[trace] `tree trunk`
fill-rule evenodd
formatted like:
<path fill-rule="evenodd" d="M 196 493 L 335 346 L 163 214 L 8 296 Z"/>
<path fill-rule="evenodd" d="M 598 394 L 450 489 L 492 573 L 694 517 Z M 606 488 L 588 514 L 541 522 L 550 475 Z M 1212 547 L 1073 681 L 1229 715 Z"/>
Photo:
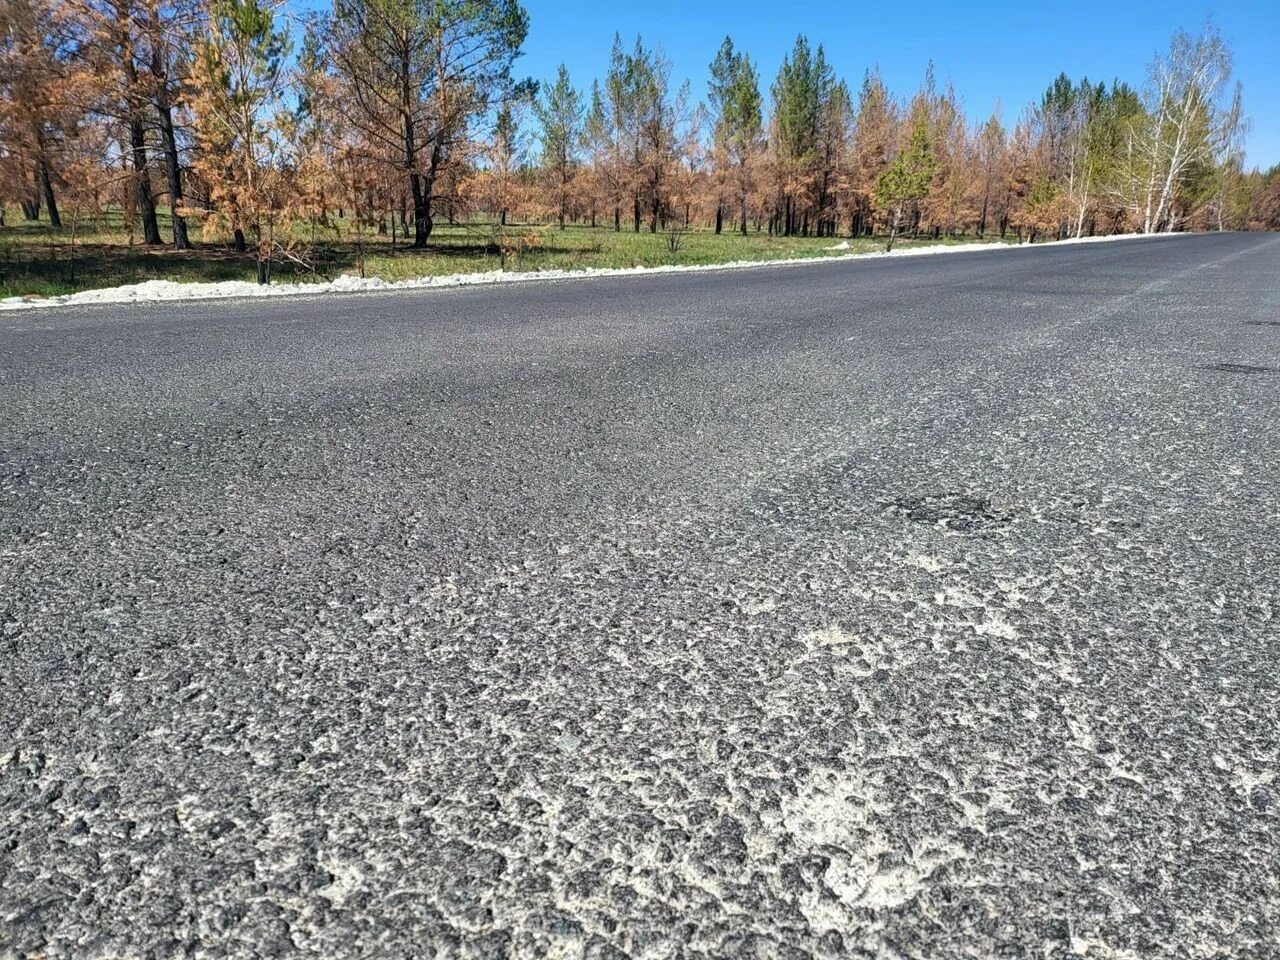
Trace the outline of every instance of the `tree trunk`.
<path fill-rule="evenodd" d="M 559 224 L 559 229 L 563 231 L 566 225 L 568 188 L 567 187 L 569 180 L 567 164 L 563 163 L 560 166 L 560 177 L 559 206 L 558 214 Z"/>
<path fill-rule="evenodd" d="M 40 173 L 38 166 L 34 171 L 32 184 L 34 189 L 29 198 L 20 201 L 23 217 L 27 221 L 38 221 L 41 207 L 41 197 L 42 193 Z"/>
<path fill-rule="evenodd" d="M 172 119 L 171 106 L 162 99 L 157 105 L 162 148 L 165 162 L 174 245 L 176 249 L 190 249 L 192 245 L 190 241 L 185 218 L 177 212 L 183 205 L 183 194 L 181 182 L 181 166 Z"/>
<path fill-rule="evenodd" d="M 243 230 L 237 226 L 233 231 L 233 247 L 236 252 L 245 252 L 247 248 L 246 239 Z"/>
<path fill-rule="evenodd" d="M 723 205 L 718 202 L 716 209 L 714 232 L 718 235 L 722 234 L 723 218 Z"/>
<path fill-rule="evenodd" d="M 50 225 L 61 230 L 62 224 L 57 206 L 50 174 L 47 163 L 41 158 L 38 168 L 40 182 L 46 208 L 48 212 Z"/>
<path fill-rule="evenodd" d="M 410 173 L 410 183 L 414 220 L 414 239 L 413 246 L 416 250 L 425 248 L 433 226 L 433 222 L 430 209 L 430 197 L 423 184 L 425 178 L 417 174 Z"/>
<path fill-rule="evenodd" d="M 131 153 L 135 176 L 137 202 L 143 230 L 144 242 L 150 245 L 158 245 L 162 243 L 154 201 L 151 190 L 148 170 L 144 128 L 139 120 L 130 120 L 130 137 Z"/>
<path fill-rule="evenodd" d="M 163 51 L 165 46 L 152 36 L 151 74 L 154 80 L 155 101 L 168 189 L 173 238 L 175 249 L 191 249 L 186 220 L 178 212 L 183 206 L 184 199 L 181 181 L 181 165 L 173 124 L 171 94 Z"/>
<path fill-rule="evenodd" d="M 428 168 L 424 174 L 416 172 L 418 157 L 420 153 L 415 127 L 411 114 L 405 113 L 402 130 L 405 168 L 408 172 L 414 218 L 414 249 L 425 249 L 434 224 L 431 208 L 434 181 L 442 159 L 441 145 L 438 136 L 433 143 Z M 410 100 L 407 92 L 408 76 L 407 66 L 400 80 L 406 85 L 405 101 Z"/>

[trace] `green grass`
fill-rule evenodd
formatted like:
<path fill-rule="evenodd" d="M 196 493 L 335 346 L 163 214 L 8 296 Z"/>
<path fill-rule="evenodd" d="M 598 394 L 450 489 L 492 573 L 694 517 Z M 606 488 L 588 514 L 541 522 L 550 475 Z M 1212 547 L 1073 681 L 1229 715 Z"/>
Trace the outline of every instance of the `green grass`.
<path fill-rule="evenodd" d="M 235 254 L 223 238 L 202 238 L 198 224 L 191 223 L 196 250 L 178 251 L 165 247 L 148 247 L 131 236 L 119 210 L 112 210 L 78 222 L 73 245 L 69 219 L 64 213 L 64 229 L 55 231 L 45 221 L 23 222 L 17 209 L 9 208 L 0 236 L 0 296 L 51 296 L 91 288 L 162 279 L 184 282 L 256 279 L 253 254 Z M 668 233 L 615 232 L 609 227 L 570 226 L 561 232 L 555 225 L 521 224 L 507 227 L 507 237 L 524 236 L 528 242 L 522 254 L 506 258 L 505 269 L 522 271 L 674 265 L 710 265 L 729 262 L 822 257 L 883 249 L 882 240 L 867 238 L 850 239 L 848 252 L 829 249 L 846 238 L 773 237 L 764 232 L 715 234 L 707 228 L 682 233 L 677 251 L 670 250 Z M 484 222 L 451 225 L 440 221 L 426 250 L 412 250 L 401 236 L 393 246 L 390 236 L 364 231 L 363 254 L 365 275 L 390 280 L 504 269 L 494 225 Z M 317 229 L 315 245 L 308 244 L 310 265 L 278 261 L 273 268 L 273 280 L 307 282 L 359 271 L 359 251 L 348 223 Z M 899 246 L 975 241 L 975 237 L 899 240 Z M 160 213 L 161 235 L 170 237 L 168 213 Z M 303 224 L 295 228 L 297 238 L 310 237 L 310 229 Z"/>

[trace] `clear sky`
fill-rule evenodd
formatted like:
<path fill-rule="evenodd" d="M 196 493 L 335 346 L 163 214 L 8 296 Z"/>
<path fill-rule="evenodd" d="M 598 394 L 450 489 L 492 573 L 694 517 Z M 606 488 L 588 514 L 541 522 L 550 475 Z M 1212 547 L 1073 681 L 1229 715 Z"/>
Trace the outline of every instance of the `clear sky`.
<path fill-rule="evenodd" d="M 985 0 L 981 2 L 877 0 L 796 3 L 783 0 L 652 0 L 612 3 L 601 0 L 525 0 L 531 27 L 516 74 L 546 81 L 564 61 L 576 86 L 586 88 L 606 71 L 614 32 L 620 32 L 629 47 L 639 32 L 648 46 L 661 43 L 679 80 L 690 79 L 695 99 L 704 98 L 707 67 L 726 33 L 758 63 L 765 98 L 779 65 L 799 32 L 824 45 L 829 61 L 855 91 L 867 68 L 878 65 L 891 91 L 905 97 L 916 89 L 931 58 L 940 84 L 951 81 L 971 118 L 986 116 L 1000 102 L 1006 123 L 1012 123 L 1026 104 L 1039 97 L 1058 73 L 1110 82 L 1115 77 L 1140 87 L 1147 64 L 1178 27 L 1196 31 L 1211 18 L 1235 52 L 1236 76 L 1243 82 L 1245 111 L 1253 126 L 1246 143 L 1248 165 L 1266 168 L 1280 162 L 1280 0 L 1131 0 L 1048 2 L 1041 0 Z"/>

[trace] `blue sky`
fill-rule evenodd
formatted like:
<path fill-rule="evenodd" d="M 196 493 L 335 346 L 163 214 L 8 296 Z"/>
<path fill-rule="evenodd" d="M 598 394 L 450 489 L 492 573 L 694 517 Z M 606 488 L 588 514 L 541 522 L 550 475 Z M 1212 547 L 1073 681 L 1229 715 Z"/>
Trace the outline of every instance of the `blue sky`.
<path fill-rule="evenodd" d="M 764 95 L 798 32 L 824 47 L 837 72 L 856 88 L 867 68 L 878 65 L 890 89 L 904 97 L 916 89 L 931 58 L 939 81 L 953 84 L 971 117 L 985 116 L 1000 102 L 1006 123 L 1011 123 L 1028 102 L 1039 97 L 1059 71 L 1097 81 L 1119 78 L 1140 86 L 1147 64 L 1179 26 L 1194 31 L 1211 18 L 1231 45 L 1252 130 L 1246 142 L 1248 166 L 1268 167 L 1280 162 L 1280 0 L 1237 0 L 1207 4 L 1193 0 L 1044 3 L 1039 0 L 990 0 L 980 3 L 843 0 L 829 4 L 754 0 L 657 0 L 613 4 L 599 0 L 525 0 L 532 24 L 516 74 L 546 81 L 563 60 L 577 86 L 585 88 L 605 71 L 615 30 L 629 46 L 638 32 L 649 46 L 661 43 L 679 79 L 690 79 L 695 99 L 705 97 L 706 68 L 726 33 L 758 62 Z"/>

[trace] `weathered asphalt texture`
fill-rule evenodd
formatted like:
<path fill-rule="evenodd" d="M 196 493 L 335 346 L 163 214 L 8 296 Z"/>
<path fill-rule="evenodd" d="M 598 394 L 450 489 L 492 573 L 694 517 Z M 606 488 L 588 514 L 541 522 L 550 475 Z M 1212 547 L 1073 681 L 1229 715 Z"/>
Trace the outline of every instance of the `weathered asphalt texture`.
<path fill-rule="evenodd" d="M 394 295 L 33 312 L 0 316 L 0 957 L 912 957 L 1278 957 L 1280 941 L 1280 236 L 1219 235 L 1024 251 Z"/>

